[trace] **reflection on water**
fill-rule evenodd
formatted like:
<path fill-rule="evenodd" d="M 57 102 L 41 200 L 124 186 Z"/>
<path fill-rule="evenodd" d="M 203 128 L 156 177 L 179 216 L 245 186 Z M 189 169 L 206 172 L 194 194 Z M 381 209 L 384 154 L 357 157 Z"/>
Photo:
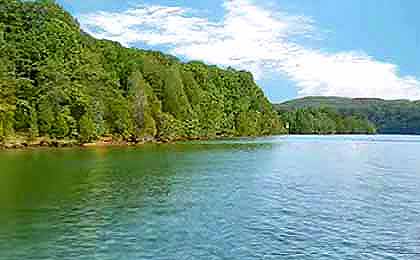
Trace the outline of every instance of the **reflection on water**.
<path fill-rule="evenodd" d="M 182 143 L 175 145 L 147 145 L 140 148 L 84 149 L 21 151 L 0 152 L 0 259 L 242 259 L 418 259 L 420 251 L 420 201 L 418 194 L 420 187 L 420 138 L 392 136 L 348 136 L 326 137 L 305 136 L 301 137 L 276 137 L 257 139 L 243 139 Z"/>

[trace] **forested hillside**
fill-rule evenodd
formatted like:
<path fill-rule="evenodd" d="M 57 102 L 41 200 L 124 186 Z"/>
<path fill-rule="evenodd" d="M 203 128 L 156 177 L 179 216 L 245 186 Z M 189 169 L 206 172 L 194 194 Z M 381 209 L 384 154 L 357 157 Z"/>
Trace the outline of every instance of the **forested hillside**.
<path fill-rule="evenodd" d="M 286 102 L 275 106 L 277 110 L 281 112 L 294 110 L 304 108 L 314 108 L 327 107 L 335 110 L 343 116 L 355 116 L 367 119 L 375 125 L 378 133 L 385 134 L 420 134 L 420 101 L 396 100 L 389 100 L 362 98 L 353 99 L 338 97 L 305 97 L 307 98 L 298 99 Z"/>
<path fill-rule="evenodd" d="M 376 134 L 376 126 L 365 118 L 358 116 L 344 116 L 332 109 L 326 107 L 314 108 L 309 107 L 307 108 L 299 108 L 287 111 L 280 111 L 280 116 L 283 122 L 285 122 L 287 128 L 290 134 L 319 134 L 323 135 L 336 134 Z"/>
<path fill-rule="evenodd" d="M 95 39 L 81 30 L 76 20 L 53 1 L 34 1 L 0 0 L 0 139 L 4 140 L 11 136 L 19 135 L 34 138 L 41 136 L 60 139 L 75 139 L 85 142 L 93 141 L 102 136 L 109 135 L 126 140 L 157 139 L 167 141 L 178 139 L 209 138 L 220 136 L 251 136 L 281 133 L 285 131 L 275 111 L 249 72 L 223 69 L 198 62 L 184 63 L 174 57 L 162 53 L 122 47 L 119 43 Z"/>

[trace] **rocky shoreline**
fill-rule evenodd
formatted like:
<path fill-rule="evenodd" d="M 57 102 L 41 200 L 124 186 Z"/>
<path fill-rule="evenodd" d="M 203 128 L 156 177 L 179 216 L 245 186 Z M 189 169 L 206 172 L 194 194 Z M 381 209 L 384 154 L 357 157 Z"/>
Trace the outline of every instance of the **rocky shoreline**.
<path fill-rule="evenodd" d="M 128 141 L 116 139 L 109 137 L 105 137 L 97 140 L 98 141 L 85 143 L 77 140 L 71 139 L 59 139 L 43 138 L 39 138 L 32 140 L 25 139 L 19 138 L 6 140 L 0 143 L 0 149 L 4 150 L 21 149 L 51 148 L 60 148 L 83 147 L 87 148 L 92 147 L 99 147 L 122 146 L 135 146 L 142 145 L 148 143 L 166 143 L 152 138 L 146 138 L 139 140 Z"/>
<path fill-rule="evenodd" d="M 181 138 L 181 137 L 169 140 L 167 139 L 163 140 L 152 137 L 146 137 L 134 140 L 124 140 L 110 136 L 99 138 L 98 141 L 85 143 L 75 139 L 55 139 L 42 137 L 32 140 L 21 138 L 10 139 L 0 142 L 0 150 L 20 150 L 31 149 L 54 148 L 85 148 L 118 147 L 130 147 L 141 146 L 147 144 L 172 144 L 185 141 L 199 141 L 216 140 L 225 139 L 246 138 L 244 137 L 252 138 L 258 136 L 244 136 L 240 137 L 236 136 L 223 136 L 209 137 Z"/>
<path fill-rule="evenodd" d="M 13 138 L 5 140 L 2 142 L 0 142 L 0 150 L 22 150 L 27 149 L 50 148 L 73 148 L 78 147 L 83 148 L 106 147 L 114 147 L 135 146 L 139 146 L 147 144 L 169 144 L 178 142 L 183 141 L 190 141 L 207 140 L 214 139 L 233 138 L 235 137 L 221 136 L 213 138 L 179 138 L 171 140 L 165 140 L 157 139 L 153 137 L 145 137 L 140 139 L 132 140 L 124 140 L 114 137 L 108 136 L 100 138 L 96 141 L 92 142 L 81 142 L 75 139 L 55 139 L 44 137 L 37 138 L 31 140 L 27 138 Z"/>

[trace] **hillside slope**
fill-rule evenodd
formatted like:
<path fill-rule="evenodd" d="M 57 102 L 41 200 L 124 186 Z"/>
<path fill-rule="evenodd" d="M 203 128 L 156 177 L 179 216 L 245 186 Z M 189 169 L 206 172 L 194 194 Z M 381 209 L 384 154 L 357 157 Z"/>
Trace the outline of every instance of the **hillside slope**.
<path fill-rule="evenodd" d="M 83 32 L 75 19 L 52 1 L 36 1 L 0 0 L 0 140 L 16 134 L 31 137 L 46 136 L 59 139 L 66 138 L 88 142 L 105 135 L 109 135 L 128 140 L 156 139 L 169 141 L 176 139 L 209 138 L 220 136 L 253 136 L 283 133 L 284 129 L 275 111 L 249 72 L 221 69 L 215 66 L 208 66 L 200 62 L 184 63 L 174 57 L 157 52 L 126 48 L 115 42 L 95 39 Z"/>
<path fill-rule="evenodd" d="M 354 99 L 338 97 L 306 97 L 300 99 L 292 100 L 275 106 L 278 111 L 288 111 L 300 108 L 311 108 L 328 107 L 333 109 L 346 116 L 353 116 L 355 115 L 364 117 L 376 125 L 378 133 L 385 134 L 420 134 L 420 102 L 416 101 L 400 100 L 388 100 L 365 98 L 360 98 Z"/>

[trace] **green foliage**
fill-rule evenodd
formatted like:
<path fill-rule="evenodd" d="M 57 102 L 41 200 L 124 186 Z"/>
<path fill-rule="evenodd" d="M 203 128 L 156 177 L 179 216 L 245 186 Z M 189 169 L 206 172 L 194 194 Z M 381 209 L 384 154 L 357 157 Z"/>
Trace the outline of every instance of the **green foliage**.
<path fill-rule="evenodd" d="M 96 139 L 98 137 L 97 128 L 93 119 L 87 112 L 86 114 L 82 116 L 79 122 L 79 140 L 86 143 Z"/>
<path fill-rule="evenodd" d="M 177 120 L 170 114 L 164 113 L 162 113 L 157 119 L 159 133 L 158 133 L 160 140 L 165 141 L 169 141 L 178 139 L 186 135 L 184 134 L 182 123 Z"/>
<path fill-rule="evenodd" d="M 153 91 L 146 81 L 144 79 L 142 75 L 139 71 L 134 71 L 127 81 L 128 86 L 129 96 L 129 100 L 131 104 L 130 108 L 131 114 L 133 118 L 134 128 L 134 134 L 136 138 L 145 137 L 153 137 L 157 134 L 156 123 L 153 115 L 158 113 L 161 109 L 160 103 L 155 99 L 153 97 Z"/>
<path fill-rule="evenodd" d="M 376 129 L 374 125 L 365 118 L 353 116 L 343 116 L 331 109 L 322 107 L 320 108 L 302 108 L 280 113 L 280 116 L 288 129 L 290 134 L 372 134 L 376 133 Z"/>
<path fill-rule="evenodd" d="M 15 91 L 17 82 L 14 77 L 14 71 L 13 67 L 7 60 L 0 56 L 0 141 L 3 141 L 7 136 L 12 135 L 14 131 L 13 127 L 14 123 L 14 115 L 16 108 L 16 102 Z"/>
<path fill-rule="evenodd" d="M 276 105 L 276 109 L 280 112 L 284 111 L 288 111 L 300 108 L 312 108 L 329 107 L 333 109 L 343 116 L 347 117 L 366 118 L 376 126 L 378 133 L 385 134 L 420 134 L 420 101 L 413 102 L 406 100 L 387 100 L 368 98 L 359 98 L 355 99 L 336 97 L 307 97 L 305 98 L 289 101 L 282 104 Z"/>
<path fill-rule="evenodd" d="M 191 113 L 192 113 L 189 101 L 184 91 L 183 85 L 180 73 L 176 67 L 172 67 L 163 74 L 164 86 L 162 95 L 163 99 L 162 98 L 163 111 L 172 114 L 176 118 L 182 121 L 187 119 L 192 116 Z"/>
<path fill-rule="evenodd" d="M 37 136 L 39 132 L 38 127 L 37 110 L 28 102 L 24 100 L 18 100 L 17 102 L 15 116 L 15 124 L 14 128 L 16 131 L 23 132 L 28 132 L 30 136 L 31 137 L 33 138 Z"/>
<path fill-rule="evenodd" d="M 9 1 L 0 0 L 0 114 L 1 124 L 0 133 L 3 139 L 15 131 L 32 137 L 45 136 L 56 138 L 76 138 L 83 142 L 90 142 L 104 135 L 111 135 L 130 140 L 137 140 L 154 138 L 167 141 L 186 138 L 207 138 L 219 136 L 266 135 L 285 132 L 277 115 L 259 87 L 255 83 L 250 73 L 231 69 L 224 70 L 214 66 L 208 66 L 200 62 L 183 63 L 175 57 L 158 52 L 124 48 L 119 43 L 95 39 L 83 32 L 75 20 L 52 0 L 24 1 L 15 0 Z"/>
<path fill-rule="evenodd" d="M 51 136 L 58 138 L 64 138 L 70 136 L 72 136 L 72 132 L 75 127 L 75 121 L 73 117 L 72 118 L 70 110 L 68 107 L 64 107 L 56 114 L 55 119 L 55 123 L 52 129 Z"/>
<path fill-rule="evenodd" d="M 13 116 L 14 116 L 13 112 L 7 109 L 0 107 L 0 141 L 2 141 L 8 136 L 12 134 L 13 134 Z"/>

